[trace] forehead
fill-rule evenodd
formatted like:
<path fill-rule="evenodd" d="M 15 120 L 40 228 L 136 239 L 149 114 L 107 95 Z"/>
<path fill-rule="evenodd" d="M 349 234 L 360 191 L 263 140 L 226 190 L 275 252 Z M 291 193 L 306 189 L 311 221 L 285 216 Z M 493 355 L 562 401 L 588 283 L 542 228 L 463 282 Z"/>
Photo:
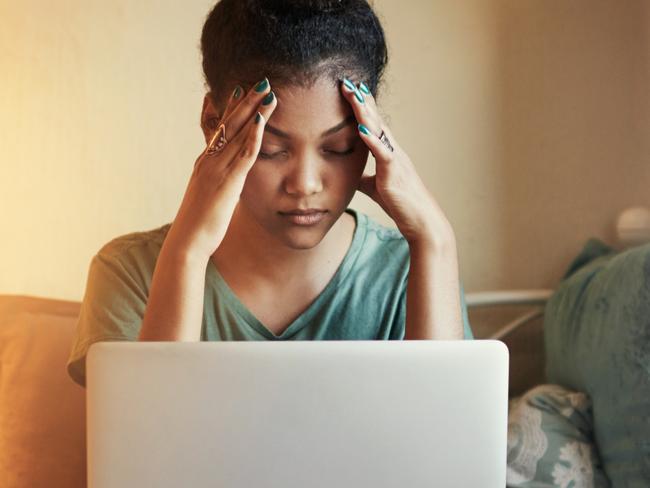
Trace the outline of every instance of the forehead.
<path fill-rule="evenodd" d="M 298 86 L 288 86 L 272 87 L 277 96 L 277 107 L 268 120 L 268 124 L 287 133 L 293 138 L 301 139 L 320 138 L 322 133 L 338 124 L 354 113 L 349 103 L 343 96 L 337 83 L 325 78 L 319 78 L 314 84 L 306 87 Z"/>

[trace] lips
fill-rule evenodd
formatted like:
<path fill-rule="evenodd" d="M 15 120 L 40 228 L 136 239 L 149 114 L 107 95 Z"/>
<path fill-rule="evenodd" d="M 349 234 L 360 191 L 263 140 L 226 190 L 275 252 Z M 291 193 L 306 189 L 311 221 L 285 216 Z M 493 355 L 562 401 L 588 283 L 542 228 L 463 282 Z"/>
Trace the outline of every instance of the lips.
<path fill-rule="evenodd" d="M 294 209 L 286 211 L 284 211 L 279 212 L 282 214 L 291 215 L 308 215 L 310 214 L 326 212 L 326 210 L 322 209 L 311 208 L 307 209 Z"/>
<path fill-rule="evenodd" d="M 281 216 L 292 224 L 306 226 L 315 225 L 324 219 L 327 212 L 327 210 L 310 208 L 311 209 L 295 209 L 278 212 Z"/>

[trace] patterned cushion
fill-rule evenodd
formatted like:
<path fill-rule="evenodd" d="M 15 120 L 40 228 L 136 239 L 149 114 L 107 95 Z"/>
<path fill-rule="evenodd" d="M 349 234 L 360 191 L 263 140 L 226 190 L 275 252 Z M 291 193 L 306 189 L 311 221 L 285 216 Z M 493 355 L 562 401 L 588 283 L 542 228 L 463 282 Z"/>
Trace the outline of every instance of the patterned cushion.
<path fill-rule="evenodd" d="M 507 471 L 507 487 L 537 488 L 552 487 L 592 488 L 608 487 L 609 483 L 602 469 L 592 438 L 591 400 L 584 394 L 567 390 L 557 385 L 541 385 L 531 390 L 521 397 L 511 400 L 509 411 Z"/>

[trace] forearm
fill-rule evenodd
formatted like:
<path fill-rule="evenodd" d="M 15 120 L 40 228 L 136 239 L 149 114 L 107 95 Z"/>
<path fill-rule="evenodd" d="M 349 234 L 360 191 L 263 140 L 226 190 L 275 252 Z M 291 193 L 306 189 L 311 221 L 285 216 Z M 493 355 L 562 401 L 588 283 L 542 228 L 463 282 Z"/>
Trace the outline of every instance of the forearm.
<path fill-rule="evenodd" d="M 406 323 L 405 340 L 423 339 L 432 340 L 446 339 L 450 340 L 463 339 L 463 328 L 460 298 L 459 274 L 456 245 L 452 232 L 451 236 L 435 244 L 427 243 L 410 243 L 410 265 L 406 299 Z"/>
<path fill-rule="evenodd" d="M 169 241 L 165 241 L 158 258 L 154 272 L 146 309 L 138 340 L 143 341 L 181 341 L 185 342 L 200 341 L 202 320 L 206 269 L 208 262 L 204 259 L 199 259 L 173 246 Z"/>

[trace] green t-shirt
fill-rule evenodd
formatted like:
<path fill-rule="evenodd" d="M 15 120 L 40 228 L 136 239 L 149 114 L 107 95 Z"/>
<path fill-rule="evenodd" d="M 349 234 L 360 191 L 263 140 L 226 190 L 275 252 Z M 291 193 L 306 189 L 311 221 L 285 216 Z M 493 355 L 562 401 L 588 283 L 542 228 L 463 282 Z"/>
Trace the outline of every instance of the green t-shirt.
<path fill-rule="evenodd" d="M 279 336 L 272 333 L 242 304 L 224 280 L 210 259 L 206 271 L 201 340 L 214 341 L 264 340 L 402 340 L 405 332 L 406 294 L 409 263 L 409 249 L 406 241 L 399 231 L 382 226 L 362 213 L 347 209 L 355 217 L 356 225 L 351 245 L 332 279 L 316 299 Z M 79 384 L 85 385 L 85 356 L 90 345 L 96 341 L 137 340 L 158 255 L 171 223 L 155 229 L 121 236 L 104 245 L 91 261 L 85 293 L 77 325 L 77 335 L 67 365 L 70 376 Z M 461 288 L 465 339 L 473 339 Z"/>

